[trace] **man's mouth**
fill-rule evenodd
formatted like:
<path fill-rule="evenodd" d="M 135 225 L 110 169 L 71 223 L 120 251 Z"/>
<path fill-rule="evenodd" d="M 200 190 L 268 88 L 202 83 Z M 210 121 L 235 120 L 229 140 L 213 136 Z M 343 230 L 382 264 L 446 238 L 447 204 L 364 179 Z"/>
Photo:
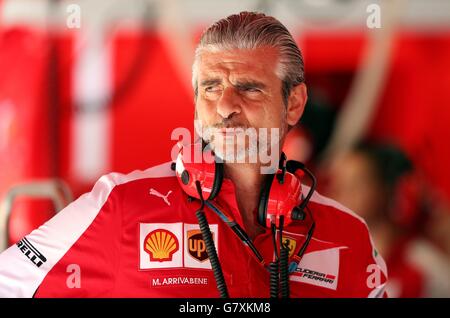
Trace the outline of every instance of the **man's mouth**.
<path fill-rule="evenodd" d="M 227 128 L 219 128 L 218 127 L 217 132 L 224 135 L 233 134 L 233 135 L 239 132 L 242 132 L 243 130 L 243 128 L 240 128 L 231 127 Z"/>
<path fill-rule="evenodd" d="M 217 142 L 222 143 L 228 143 L 226 144 L 238 142 L 241 138 L 247 134 L 251 135 L 255 135 L 254 133 L 250 134 L 247 130 L 250 129 L 242 125 L 226 125 L 219 124 L 213 125 L 208 127 L 205 131 L 206 131 L 205 137 L 208 142 L 217 143 Z"/>

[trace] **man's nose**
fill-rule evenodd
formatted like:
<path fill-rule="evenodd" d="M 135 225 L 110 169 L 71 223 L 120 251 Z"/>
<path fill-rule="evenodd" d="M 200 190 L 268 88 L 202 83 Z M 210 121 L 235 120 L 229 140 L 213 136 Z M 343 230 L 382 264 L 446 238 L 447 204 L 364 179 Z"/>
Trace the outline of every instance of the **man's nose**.
<path fill-rule="evenodd" d="M 240 98 L 238 93 L 234 87 L 228 87 L 223 90 L 222 94 L 217 103 L 216 108 L 217 113 L 223 118 L 230 118 L 234 115 L 241 113 Z"/>

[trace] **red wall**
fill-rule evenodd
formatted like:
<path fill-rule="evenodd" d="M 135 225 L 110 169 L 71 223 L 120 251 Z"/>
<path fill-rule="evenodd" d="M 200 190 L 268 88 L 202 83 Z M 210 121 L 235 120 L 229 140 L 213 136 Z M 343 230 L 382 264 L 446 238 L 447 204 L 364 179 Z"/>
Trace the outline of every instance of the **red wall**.
<path fill-rule="evenodd" d="M 113 83 L 119 93 L 114 94 L 110 106 L 112 111 L 111 148 L 110 158 L 112 171 L 127 172 L 137 169 L 143 169 L 170 159 L 170 151 L 174 143 L 169 137 L 175 127 L 186 127 L 192 130 L 192 122 L 194 113 L 192 92 L 185 86 L 176 69 L 167 48 L 156 33 L 114 33 L 113 44 Z M 398 142 L 411 156 L 418 167 L 422 169 L 430 183 L 442 191 L 450 199 L 450 149 L 448 142 L 450 138 L 450 33 L 435 35 L 408 33 L 400 33 L 393 50 L 391 69 L 375 117 L 368 134 L 371 138 Z M 38 32 L 26 33 L 2 29 L 0 33 L 0 100 L 8 98 L 14 101 L 20 119 L 16 123 L 15 141 L 12 147 L 0 157 L 3 175 L 0 179 L 0 194 L 5 192 L 11 183 L 32 177 L 51 176 L 51 168 L 48 120 L 48 92 L 46 67 L 49 57 L 46 52 L 48 38 Z M 323 78 L 323 82 L 337 102 L 342 101 L 349 87 L 349 82 L 327 82 L 327 74 L 339 73 L 348 74 L 350 79 L 358 64 L 366 41 L 363 34 L 352 33 L 334 34 L 305 34 L 299 42 L 304 53 L 307 77 Z M 91 188 L 93 183 L 79 184 L 71 173 L 71 121 L 74 111 L 71 91 L 73 62 L 77 58 L 73 51 L 73 39 L 71 34 L 60 34 L 56 42 L 58 55 L 58 99 L 60 107 L 58 113 L 58 175 L 68 181 L 77 196 Z M 144 48 L 144 54 L 130 84 L 124 84 L 139 53 L 139 48 Z M 28 42 L 34 43 L 31 49 L 26 47 Z M 99 170 L 98 175 L 108 172 Z"/>
<path fill-rule="evenodd" d="M 418 168 L 423 171 L 427 180 L 450 200 L 450 151 L 450 33 L 433 34 L 409 33 L 404 32 L 397 35 L 392 53 L 390 71 L 382 95 L 379 100 L 375 118 L 368 130 L 368 137 L 376 140 L 397 143 L 409 154 Z M 353 72 L 358 66 L 366 42 L 363 34 L 321 34 L 307 35 L 299 41 L 304 53 L 307 79 L 309 74 L 316 78 L 318 73 L 323 76 L 327 74 Z M 338 101 L 342 101 L 349 87 L 348 83 L 329 83 L 324 78 L 321 84 Z"/>

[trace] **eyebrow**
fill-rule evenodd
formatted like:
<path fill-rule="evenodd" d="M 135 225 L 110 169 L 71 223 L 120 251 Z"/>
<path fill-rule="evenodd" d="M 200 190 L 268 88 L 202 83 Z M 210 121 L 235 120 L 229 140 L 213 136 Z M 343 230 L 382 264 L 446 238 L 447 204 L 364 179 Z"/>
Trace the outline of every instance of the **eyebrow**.
<path fill-rule="evenodd" d="M 266 85 L 263 83 L 258 81 L 250 80 L 246 80 L 242 81 L 237 81 L 235 85 L 234 86 L 240 89 L 246 89 L 250 88 L 265 89 Z M 222 80 L 218 78 L 212 78 L 210 79 L 206 79 L 202 81 L 201 80 L 200 86 L 204 87 L 207 86 L 217 85 L 222 83 Z"/>
<path fill-rule="evenodd" d="M 210 79 L 206 79 L 202 81 L 201 80 L 200 86 L 205 87 L 203 86 L 208 86 L 220 84 L 222 81 L 218 78 L 212 78 Z"/>
<path fill-rule="evenodd" d="M 267 86 L 263 83 L 262 82 L 249 80 L 250 81 L 237 81 L 237 84 L 236 82 L 235 87 L 242 89 L 254 88 L 261 89 L 265 89 L 266 87 Z"/>

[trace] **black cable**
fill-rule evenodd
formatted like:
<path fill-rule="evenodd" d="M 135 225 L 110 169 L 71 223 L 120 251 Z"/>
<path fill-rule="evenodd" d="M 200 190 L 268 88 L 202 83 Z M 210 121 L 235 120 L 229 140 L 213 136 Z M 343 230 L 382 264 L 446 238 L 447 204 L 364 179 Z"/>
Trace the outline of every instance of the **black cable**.
<path fill-rule="evenodd" d="M 278 298 L 279 290 L 279 263 L 277 262 L 271 262 L 268 266 L 268 267 L 270 274 L 270 298 Z"/>
<path fill-rule="evenodd" d="M 297 255 L 299 258 L 302 258 L 309 244 L 314 232 L 315 228 L 315 222 L 312 214 L 308 207 L 306 209 L 310 215 L 311 221 L 312 222 L 307 234 L 307 236 L 305 242 L 302 246 Z"/>
<path fill-rule="evenodd" d="M 272 237 L 274 248 L 274 261 L 269 264 L 268 267 L 270 275 L 270 298 L 278 298 L 279 296 L 279 259 L 277 251 L 276 236 L 276 226 L 272 222 L 271 227 L 272 233 Z"/>
<path fill-rule="evenodd" d="M 289 264 L 289 272 L 294 272 L 297 268 L 297 267 L 301 260 L 307 248 L 314 233 L 315 227 L 315 222 L 312 213 L 308 207 L 305 208 L 308 212 L 311 219 L 311 225 L 307 233 L 306 239 L 299 251 L 294 257 L 294 261 Z"/>
<path fill-rule="evenodd" d="M 290 293 L 289 280 L 289 264 L 288 260 L 289 256 L 289 250 L 286 246 L 282 246 L 281 248 L 280 255 L 280 284 L 281 298 L 289 298 Z"/>
<path fill-rule="evenodd" d="M 278 260 L 279 257 L 278 254 L 276 239 L 276 228 L 275 224 L 272 223 L 271 225 L 272 237 L 272 241 L 274 248 L 274 260 Z"/>
<path fill-rule="evenodd" d="M 239 238 L 246 246 L 248 246 L 253 253 L 261 264 L 264 264 L 264 259 L 260 253 L 254 245 L 252 241 L 248 235 L 240 225 L 233 220 L 228 219 L 228 218 L 215 204 L 210 201 L 206 201 L 205 204 L 222 219 L 225 223 Z"/>
<path fill-rule="evenodd" d="M 310 200 L 314 192 L 317 185 L 317 181 L 314 175 L 303 163 L 293 160 L 288 160 L 286 163 L 287 172 L 288 171 L 294 174 L 299 169 L 305 172 L 311 180 L 312 182 L 310 189 L 306 197 L 303 201 L 298 208 L 302 212 L 306 207 Z"/>
<path fill-rule="evenodd" d="M 315 177 L 311 171 L 305 166 L 303 165 L 302 169 L 310 178 L 312 182 L 310 190 L 305 198 L 299 208 L 301 210 L 305 209 L 311 198 L 315 190 L 317 185 L 317 181 Z"/>
<path fill-rule="evenodd" d="M 284 217 L 280 215 L 279 228 L 279 243 L 280 253 L 279 251 L 280 258 L 279 262 L 280 266 L 279 265 L 280 277 L 280 289 L 282 298 L 289 298 L 289 266 L 288 262 L 289 254 L 289 249 L 283 243 L 282 237 L 284 221 Z"/>
<path fill-rule="evenodd" d="M 196 181 L 196 186 L 200 197 L 201 203 L 201 207 L 196 211 L 196 215 L 199 224 L 203 239 L 205 243 L 208 256 L 210 260 L 211 265 L 214 275 L 217 287 L 220 294 L 220 297 L 225 298 L 229 297 L 226 284 L 221 267 L 217 254 L 212 236 L 207 220 L 206 216 L 203 210 L 204 208 L 205 202 L 203 198 L 200 183 L 199 181 Z"/>
<path fill-rule="evenodd" d="M 282 241 L 282 235 L 284 223 L 284 216 L 282 215 L 280 215 L 279 220 L 279 230 L 278 235 L 279 233 L 279 248 L 281 251 Z"/>

